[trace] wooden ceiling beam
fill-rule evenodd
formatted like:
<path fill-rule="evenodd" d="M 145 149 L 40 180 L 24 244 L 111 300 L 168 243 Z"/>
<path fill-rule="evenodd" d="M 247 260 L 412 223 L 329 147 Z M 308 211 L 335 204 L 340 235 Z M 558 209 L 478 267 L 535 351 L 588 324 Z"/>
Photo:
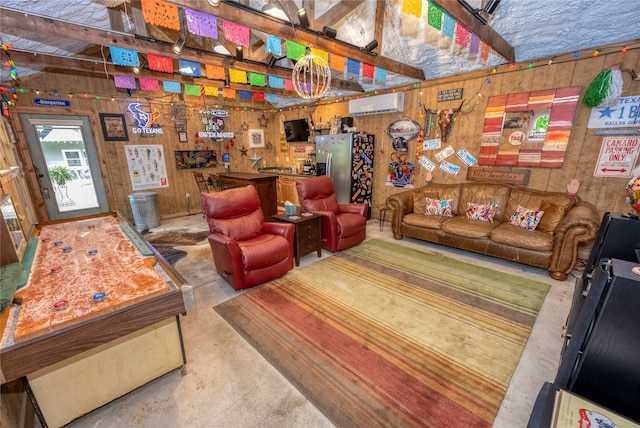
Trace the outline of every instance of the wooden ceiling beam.
<path fill-rule="evenodd" d="M 205 86 L 220 86 L 224 85 L 224 81 L 220 80 L 213 80 L 202 78 L 195 78 L 174 73 L 173 75 L 144 69 L 138 74 L 134 74 L 129 68 L 116 65 L 110 62 L 104 62 L 100 60 L 72 58 L 55 55 L 37 53 L 32 51 L 18 50 L 10 50 L 12 60 L 32 66 L 46 67 L 47 71 L 56 72 L 63 72 L 73 71 L 85 73 L 89 75 L 100 76 L 106 77 L 105 71 L 111 75 L 127 75 L 165 80 L 169 79 L 174 81 L 178 81 L 189 84 L 197 84 Z M 292 97 L 297 97 L 295 91 L 231 83 L 228 87 L 238 90 L 248 90 L 256 92 L 260 92 Z"/>
<path fill-rule="evenodd" d="M 315 20 L 316 28 L 317 30 L 321 31 L 324 26 L 335 28 L 334 25 L 345 18 L 362 3 L 365 1 L 363 0 L 351 0 L 349 1 L 342 1 L 332 7 L 321 16 Z"/>
<path fill-rule="evenodd" d="M 379 46 L 378 51 L 382 51 L 383 37 L 384 24 L 385 6 L 385 0 L 377 0 L 376 3 L 375 21 L 374 26 L 374 40 L 379 41 Z"/>
<path fill-rule="evenodd" d="M 170 43 L 148 39 L 138 38 L 133 35 L 86 26 L 6 8 L 0 6 L 0 24 L 4 32 L 11 33 L 11 30 L 33 32 L 93 43 L 98 45 L 113 46 L 135 50 L 143 54 L 150 53 L 176 58 Z M 291 78 L 291 70 L 279 67 L 270 68 L 265 64 L 243 61 L 236 61 L 235 57 L 217 54 L 194 49 L 184 49 L 180 58 L 219 66 L 287 78 Z M 357 92 L 364 92 L 363 88 L 356 82 L 339 79 L 332 79 L 331 88 Z"/>
<path fill-rule="evenodd" d="M 285 22 L 268 16 L 259 11 L 245 7 L 235 2 L 224 0 L 215 8 L 210 6 L 206 0 L 172 0 L 173 4 L 202 11 L 232 22 L 248 25 L 253 29 L 272 35 L 312 46 L 330 52 L 334 52 L 352 59 L 375 65 L 397 74 L 419 80 L 425 79 L 423 70 L 382 56 L 369 54 L 354 46 L 347 43 L 325 38 L 318 32 L 294 27 L 290 22 Z M 350 10 L 365 0 L 353 0 L 355 1 L 342 2 L 332 8 L 338 8 L 344 12 L 343 6 Z M 315 20 L 316 25 L 320 27 L 323 17 Z M 296 17 L 294 22 L 298 22 Z"/>
<path fill-rule="evenodd" d="M 470 30 L 477 35 L 484 41 L 491 46 L 492 49 L 510 63 L 515 63 L 515 51 L 513 47 L 489 25 L 483 25 L 479 20 L 457 1 L 451 0 L 431 0 L 435 3 L 441 6 L 443 10 L 446 10 L 450 15 L 463 24 Z"/>

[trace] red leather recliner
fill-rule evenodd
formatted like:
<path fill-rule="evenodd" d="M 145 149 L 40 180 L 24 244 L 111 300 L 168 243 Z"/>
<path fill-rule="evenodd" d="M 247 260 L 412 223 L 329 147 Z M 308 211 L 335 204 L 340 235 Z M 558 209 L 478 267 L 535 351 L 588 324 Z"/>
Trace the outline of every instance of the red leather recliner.
<path fill-rule="evenodd" d="M 210 231 L 209 240 L 217 272 L 236 290 L 249 288 L 284 275 L 293 268 L 293 253 L 294 225 L 286 223 L 264 222 L 264 217 L 256 189 L 252 185 L 213 193 L 201 193 L 202 206 Z"/>
<path fill-rule="evenodd" d="M 322 248 L 331 252 L 341 251 L 356 245 L 363 241 L 366 237 L 366 223 L 368 204 L 339 204 L 334 192 L 333 182 L 329 176 L 319 176 L 296 181 L 296 187 L 302 211 L 314 212 L 322 215 L 321 226 Z"/>

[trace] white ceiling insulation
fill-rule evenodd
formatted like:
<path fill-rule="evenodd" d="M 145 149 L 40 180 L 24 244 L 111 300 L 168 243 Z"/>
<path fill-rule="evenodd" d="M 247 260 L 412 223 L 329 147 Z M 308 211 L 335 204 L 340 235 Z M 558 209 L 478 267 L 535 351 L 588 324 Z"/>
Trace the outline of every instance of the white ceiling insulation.
<path fill-rule="evenodd" d="M 502 0 L 494 14 L 489 19 L 488 24 L 510 44 L 514 47 L 517 63 L 636 39 L 640 38 L 640 27 L 638 20 L 640 5 L 639 0 Z M 480 69 L 487 69 L 507 62 L 492 51 L 487 61 L 479 60 L 477 56 L 458 49 L 446 36 L 429 27 L 426 21 L 427 0 L 423 0 L 423 15 L 420 19 L 401 13 L 401 1 L 386 0 L 383 36 L 375 53 L 422 69 L 427 80 L 453 75 Z M 105 1 L 122 4 L 123 0 L 2 0 L 1 6 L 100 28 L 109 28 L 109 22 Z M 337 39 L 359 47 L 373 40 L 376 1 L 367 0 L 333 27 L 337 30 Z M 19 30 L 6 31 L 2 29 L 0 33 L 3 42 L 16 48 L 66 56 L 70 56 L 89 46 L 79 42 L 30 34 L 21 34 Z M 366 91 L 415 82 L 410 79 L 389 73 L 386 85 L 373 85 L 360 82 Z M 315 0 L 315 14 L 317 18 L 340 2 L 339 0 Z M 279 107 L 302 103 L 299 99 L 280 96 Z M 22 79 L 38 71 L 16 64 Z M 252 0 L 250 6 L 260 11 L 267 0 Z M 351 94 L 334 90 L 329 93 L 329 98 Z M 5 85 L 11 78 L 3 67 L 1 78 Z M 467 0 L 469 4 L 477 8 L 482 0 Z M 124 17 L 125 28 L 130 29 L 130 22 Z M 297 6 L 302 8 L 302 0 L 294 0 Z M 215 14 L 215 9 L 210 9 L 209 13 Z M 375 55 L 371 60 L 375 65 Z"/>

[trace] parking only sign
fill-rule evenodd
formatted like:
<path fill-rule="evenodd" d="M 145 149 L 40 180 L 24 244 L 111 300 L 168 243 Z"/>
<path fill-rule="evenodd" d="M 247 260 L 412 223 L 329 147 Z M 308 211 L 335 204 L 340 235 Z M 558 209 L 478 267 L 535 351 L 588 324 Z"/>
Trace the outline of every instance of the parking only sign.
<path fill-rule="evenodd" d="M 626 178 L 630 177 L 633 169 L 637 161 L 640 147 L 640 139 L 637 137 L 629 138 L 604 138 L 594 173 L 594 176 L 609 177 Z"/>

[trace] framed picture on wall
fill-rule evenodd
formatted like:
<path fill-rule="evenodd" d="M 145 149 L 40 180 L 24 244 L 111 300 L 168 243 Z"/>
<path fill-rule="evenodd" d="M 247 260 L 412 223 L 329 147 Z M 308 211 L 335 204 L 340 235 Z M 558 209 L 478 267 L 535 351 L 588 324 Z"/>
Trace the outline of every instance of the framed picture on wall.
<path fill-rule="evenodd" d="M 261 128 L 260 130 L 254 129 L 248 129 L 249 148 L 264 148 L 265 146 L 264 132 Z"/>
<path fill-rule="evenodd" d="M 180 131 L 179 133 L 178 131 L 179 142 L 187 142 L 188 140 L 187 132 L 185 131 Z"/>
<path fill-rule="evenodd" d="M 125 118 L 124 114 L 99 113 L 102 130 L 105 141 L 129 141 Z"/>

